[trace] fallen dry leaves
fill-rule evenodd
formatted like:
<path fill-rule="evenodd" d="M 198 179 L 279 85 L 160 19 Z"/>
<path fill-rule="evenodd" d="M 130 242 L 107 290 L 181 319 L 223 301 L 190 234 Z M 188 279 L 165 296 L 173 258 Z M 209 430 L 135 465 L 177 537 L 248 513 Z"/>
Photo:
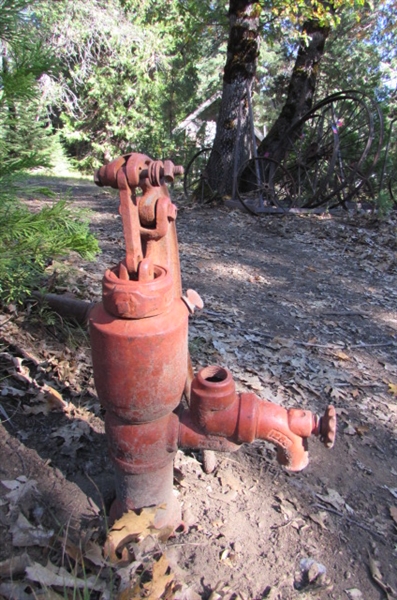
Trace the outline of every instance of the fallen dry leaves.
<path fill-rule="evenodd" d="M 190 511 L 189 520 L 204 558 L 210 545 L 216 548 L 216 567 L 201 563 L 209 597 L 213 599 L 240 598 L 239 590 L 227 583 L 229 575 L 244 569 L 254 583 L 284 552 L 307 545 L 307 531 L 317 560 L 307 568 L 309 583 L 315 583 L 323 565 L 333 570 L 322 555 L 335 530 L 345 546 L 344 561 L 359 532 L 386 537 L 396 525 L 396 508 L 388 504 L 397 498 L 396 483 L 386 450 L 379 463 L 389 467 L 390 478 L 382 485 L 370 460 L 381 444 L 373 428 L 382 428 L 383 437 L 396 435 L 397 368 L 393 356 L 395 337 L 391 329 L 397 296 L 393 280 L 394 233 L 331 219 L 315 231 L 287 219 L 272 226 L 256 222 L 239 213 L 210 214 L 203 211 L 180 223 L 183 277 L 188 286 L 201 292 L 206 306 L 190 320 L 190 347 L 196 366 L 217 363 L 230 368 L 240 391 L 252 391 L 274 403 L 320 410 L 331 398 L 338 408 L 340 444 L 344 445 L 343 467 L 351 467 L 347 475 L 342 472 L 339 484 L 323 482 L 327 472 L 307 480 L 290 478 L 285 484 L 276 465 L 266 491 L 257 482 L 247 489 L 247 474 L 240 463 L 234 471 L 229 464 L 216 468 L 211 480 L 203 478 L 199 462 L 192 462 L 190 476 L 178 486 Z M 153 513 L 133 513 L 109 532 L 104 546 L 103 532 L 91 532 L 82 539 L 68 531 L 58 532 L 22 510 L 28 496 L 41 496 L 36 479 L 23 476 L 4 478 L 3 502 L 13 518 L 7 529 L 15 542 L 46 539 L 58 550 L 48 559 L 32 560 L 24 553 L 0 564 L 1 595 L 24 599 L 24 588 L 11 580 L 26 577 L 37 594 L 45 589 L 46 598 L 64 597 L 63 589 L 84 591 L 83 581 L 92 595 L 107 600 L 110 588 L 116 599 L 198 597 L 191 588 L 187 588 L 153 527 Z M 97 409 L 87 347 L 63 347 L 48 340 L 30 343 L 13 328 L 5 315 L 0 360 L 0 410 L 2 420 L 20 427 L 15 415 L 31 420 L 52 417 L 51 430 L 45 431 L 51 448 L 76 467 L 93 440 L 92 412 Z M 98 264 L 73 271 L 71 285 L 87 297 L 99 299 L 101 271 L 117 257 L 111 248 Z M 266 472 L 273 451 L 258 443 L 248 450 Z M 253 505 L 257 492 L 274 505 L 274 525 L 262 520 L 263 505 Z M 349 582 L 343 580 L 343 591 L 349 598 L 367 598 L 353 574 Z M 312 501 L 305 509 L 294 496 L 293 482 L 309 487 Z M 275 571 L 263 587 L 271 598 L 281 594 L 282 582 Z M 228 542 L 237 527 L 237 515 L 245 525 L 246 543 Z M 275 270 L 270 246 L 281 239 L 286 249 Z M 345 258 L 366 276 L 352 285 Z M 387 586 L 388 577 L 378 577 L 388 563 L 384 559 L 382 568 L 372 569 L 370 576 Z M 244 554 L 251 535 L 263 554 Z M 274 571 L 293 570 L 293 559 L 286 559 Z M 269 232 L 275 238 L 266 251 L 261 245 Z M 380 274 L 383 279 L 382 295 L 374 283 Z M 273 493 L 277 482 L 289 495 Z M 92 395 L 80 403 L 81 390 Z M 357 493 L 348 486 L 351 480 L 357 481 Z M 108 222 L 102 234 L 106 244 Z M 296 283 L 304 279 L 307 290 Z M 294 595 L 290 582 L 286 594 Z M 218 232 L 211 223 L 218 218 Z M 267 556 L 266 543 L 274 553 Z M 221 573 L 222 583 L 212 574 Z M 190 556 L 185 548 L 184 561 Z M 371 567 L 367 557 L 362 562 Z"/>
<path fill-rule="evenodd" d="M 155 507 L 142 509 L 139 513 L 130 510 L 114 523 L 108 533 L 104 548 L 105 557 L 115 564 L 121 559 L 117 552 L 121 553 L 123 547 L 132 541 L 137 542 L 141 541 L 150 535 L 162 538 L 168 531 L 168 537 L 171 532 L 167 530 L 156 529 L 154 525 L 156 514 L 161 507 Z"/>

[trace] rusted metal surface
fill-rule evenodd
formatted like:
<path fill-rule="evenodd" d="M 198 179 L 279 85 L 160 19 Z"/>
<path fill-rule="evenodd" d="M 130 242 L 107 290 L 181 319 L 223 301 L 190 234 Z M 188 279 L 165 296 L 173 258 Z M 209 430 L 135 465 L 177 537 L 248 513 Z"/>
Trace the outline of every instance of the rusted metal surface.
<path fill-rule="evenodd" d="M 224 451 L 235 451 L 243 443 L 249 443 L 258 438 L 271 441 L 277 446 L 279 462 L 291 470 L 301 470 L 308 463 L 307 438 L 311 435 L 319 436 L 327 447 L 332 447 L 335 434 L 335 410 L 329 406 L 323 418 L 301 409 L 287 409 L 262 400 L 253 394 L 237 394 L 231 374 L 227 369 L 215 366 L 206 367 L 193 377 L 188 351 L 188 317 L 195 309 L 203 306 L 201 299 L 195 290 L 188 290 L 183 297 L 175 226 L 176 210 L 170 199 L 166 183 L 183 170 L 168 161 L 154 161 L 142 154 L 131 154 L 117 159 L 97 172 L 94 178 L 97 184 L 118 188 L 120 193 L 120 210 L 126 242 L 126 254 L 119 264 L 106 271 L 103 281 L 103 300 L 90 311 L 89 318 L 95 384 L 99 398 L 106 411 L 105 425 L 110 455 L 115 467 L 117 497 L 110 516 L 115 519 L 127 510 L 162 504 L 156 523 L 160 527 L 166 525 L 177 527 L 181 519 L 180 510 L 172 493 L 173 460 L 178 447 Z M 180 403 L 184 395 L 188 401 L 188 409 Z M 142 189 L 142 195 L 137 197 L 136 188 Z"/>
<path fill-rule="evenodd" d="M 236 394 L 235 387 L 231 374 L 226 368 L 211 366 L 201 370 L 192 382 L 190 405 L 189 410 L 182 412 L 179 443 L 180 447 L 191 447 L 192 439 L 191 429 L 195 430 L 197 446 L 202 448 L 219 450 L 225 439 L 231 444 L 239 445 L 243 443 L 250 443 L 257 439 L 267 440 L 274 443 L 278 449 L 277 457 L 280 464 L 293 471 L 300 471 L 308 465 L 307 438 L 312 435 L 319 436 L 328 449 L 332 447 L 335 439 L 336 427 L 335 409 L 331 406 L 327 407 L 325 415 L 321 418 L 306 410 L 290 408 L 286 409 L 278 405 L 265 401 L 250 393 Z M 211 435 L 211 441 L 202 442 L 201 437 Z M 221 440 L 213 440 L 219 436 Z M 227 449 L 233 450 L 233 445 Z"/>
<path fill-rule="evenodd" d="M 129 510 L 134 510 L 139 507 L 154 506 L 158 507 L 156 513 L 154 522 L 154 526 L 160 529 L 164 527 L 178 528 L 182 523 L 181 510 L 178 501 L 173 492 L 173 462 L 169 462 L 168 464 L 161 468 L 146 473 L 132 474 L 126 472 L 115 467 L 116 500 L 113 502 L 108 519 L 113 522 Z"/>
<path fill-rule="evenodd" d="M 62 317 L 71 319 L 81 325 L 87 325 L 90 311 L 96 304 L 74 298 L 66 294 L 62 295 L 53 294 L 53 293 L 42 294 L 38 292 L 33 292 L 33 296 L 38 302 L 47 304 L 51 309 Z"/>
<path fill-rule="evenodd" d="M 171 202 L 166 183 L 183 170 L 169 161 L 154 161 L 142 154 L 132 154 L 117 159 L 97 172 L 94 178 L 97 184 L 118 188 L 120 195 L 120 209 L 126 246 L 126 257 L 116 266 L 106 271 L 103 281 L 103 301 L 90 312 L 90 326 L 95 384 L 101 403 L 106 409 L 105 425 L 110 455 L 115 466 L 117 499 L 112 511 L 113 518 L 130 509 L 153 505 L 168 505 L 162 510 L 156 523 L 159 527 L 167 523 L 177 527 L 181 519 L 180 511 L 172 496 L 173 461 L 177 448 L 179 420 L 174 411 L 179 405 L 185 389 L 188 360 L 187 332 L 189 310 L 200 302 L 193 292 L 182 300 L 182 292 L 177 239 L 175 226 L 176 208 Z M 143 191 L 138 197 L 137 188 Z"/>
<path fill-rule="evenodd" d="M 100 399 L 106 409 L 113 412 L 122 418 L 138 422 L 144 422 L 159 418 L 172 411 L 177 407 L 181 399 L 185 385 L 188 356 L 187 345 L 187 309 L 181 300 L 176 300 L 170 310 L 151 318 L 131 320 L 117 318 L 107 312 L 101 303 L 95 307 L 90 314 L 90 326 L 95 384 Z"/>

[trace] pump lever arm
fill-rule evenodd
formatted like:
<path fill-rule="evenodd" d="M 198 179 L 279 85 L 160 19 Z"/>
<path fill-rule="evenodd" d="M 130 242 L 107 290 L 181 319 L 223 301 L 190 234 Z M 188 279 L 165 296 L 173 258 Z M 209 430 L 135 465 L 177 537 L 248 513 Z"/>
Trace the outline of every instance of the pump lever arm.
<path fill-rule="evenodd" d="M 140 230 L 139 213 L 135 195 L 132 192 L 128 184 L 124 169 L 122 167 L 117 174 L 117 182 L 119 191 L 120 201 L 119 211 L 122 219 L 123 231 L 125 242 L 126 253 L 125 264 L 128 274 L 137 274 L 139 265 L 143 258 Z"/>

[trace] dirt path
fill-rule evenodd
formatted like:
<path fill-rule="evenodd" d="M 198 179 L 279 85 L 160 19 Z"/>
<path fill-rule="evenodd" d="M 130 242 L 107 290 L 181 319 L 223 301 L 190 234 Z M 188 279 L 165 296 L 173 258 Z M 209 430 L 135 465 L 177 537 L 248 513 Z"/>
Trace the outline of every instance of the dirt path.
<path fill-rule="evenodd" d="M 291 474 L 278 467 L 273 447 L 263 442 L 242 447 L 236 454 L 219 455 L 215 472 L 204 474 L 198 454 L 177 454 L 176 489 L 190 531 L 164 543 L 147 541 L 144 550 L 135 548 L 135 563 L 164 551 L 181 588 L 167 598 L 241 598 L 245 599 L 344 598 L 380 599 L 397 597 L 396 547 L 397 499 L 397 341 L 397 222 L 380 223 L 365 215 L 263 217 L 258 219 L 229 208 L 188 207 L 176 200 L 180 207 L 177 222 L 184 287 L 198 290 L 206 307 L 191 319 L 189 340 L 195 368 L 209 364 L 221 364 L 231 370 L 239 390 L 253 391 L 263 398 L 287 407 L 298 406 L 322 413 L 331 401 L 339 414 L 338 440 L 330 452 L 316 440 L 310 442 L 310 464 L 304 472 Z M 104 511 L 113 497 L 112 468 L 107 458 L 101 410 L 95 396 L 87 344 L 73 332 L 65 344 L 52 328 L 45 329 L 33 320 L 27 325 L 22 316 L 3 314 L 2 319 L 1 465 L 0 520 L 3 540 L 0 561 L 27 551 L 31 561 L 68 566 L 63 558 L 71 553 L 44 531 L 57 532 L 59 539 L 76 539 L 81 523 L 92 544 L 100 540 Z M 87 264 L 75 257 L 56 267 L 65 271 L 66 282 L 58 276 L 55 292 L 71 289 L 83 297 L 97 300 L 100 296 L 100 282 L 104 268 L 119 261 L 123 245 L 116 195 L 83 182 L 57 181 L 60 190 L 70 189 L 74 204 L 92 209 L 92 228 L 101 239 L 102 254 L 95 264 Z M 135 598 L 141 595 L 118 596 L 116 591 L 127 575 L 110 578 L 108 566 L 101 565 L 100 572 L 87 561 L 103 586 L 90 597 Z M 36 534 L 31 545 L 18 538 L 22 514 Z M 14 583 L 23 582 L 18 593 L 29 593 L 27 578 L 36 593 L 40 586 L 31 577 L 13 572 Z M 25 597 L 10 594 L 10 581 L 0 567 L 0 597 Z M 42 530 L 42 547 L 37 545 L 37 531 Z M 29 199 L 33 207 L 45 200 Z"/>

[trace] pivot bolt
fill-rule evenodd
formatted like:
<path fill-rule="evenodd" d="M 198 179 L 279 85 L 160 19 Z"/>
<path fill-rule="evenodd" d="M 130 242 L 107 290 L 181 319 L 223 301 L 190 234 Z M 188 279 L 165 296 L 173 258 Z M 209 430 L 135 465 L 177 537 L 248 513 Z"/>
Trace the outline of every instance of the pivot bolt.
<path fill-rule="evenodd" d="M 165 160 L 164 163 L 164 176 L 165 180 L 167 183 L 171 183 L 174 181 L 174 177 L 180 175 L 182 175 L 184 171 L 183 166 L 175 166 L 171 160 Z"/>

